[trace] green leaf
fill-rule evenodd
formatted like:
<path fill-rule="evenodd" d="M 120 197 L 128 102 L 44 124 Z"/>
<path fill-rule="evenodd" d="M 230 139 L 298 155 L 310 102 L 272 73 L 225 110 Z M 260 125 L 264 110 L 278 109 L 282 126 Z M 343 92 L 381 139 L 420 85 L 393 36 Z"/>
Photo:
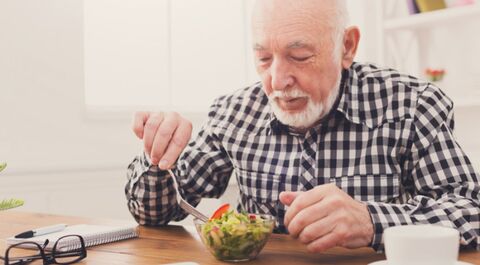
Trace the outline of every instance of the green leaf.
<path fill-rule="evenodd" d="M 15 208 L 21 206 L 24 204 L 24 201 L 19 199 L 7 199 L 0 201 L 0 211 Z M 8 163 L 2 162 L 0 164 L 0 172 L 6 168 L 7 164 Z"/>
<path fill-rule="evenodd" d="M 0 211 L 15 208 L 21 206 L 25 203 L 24 202 L 23 200 L 15 199 L 5 199 L 7 200 L 0 201 Z"/>

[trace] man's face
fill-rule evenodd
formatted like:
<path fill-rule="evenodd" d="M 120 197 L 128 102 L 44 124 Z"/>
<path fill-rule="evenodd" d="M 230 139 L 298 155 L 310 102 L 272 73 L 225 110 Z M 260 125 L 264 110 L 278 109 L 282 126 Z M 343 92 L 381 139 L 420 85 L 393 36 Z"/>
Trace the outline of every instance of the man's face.
<path fill-rule="evenodd" d="M 341 73 L 341 65 L 340 60 L 335 60 L 332 36 L 332 29 L 325 24 L 326 16 L 319 17 L 319 11 L 323 8 L 320 3 L 324 1 L 305 1 L 259 0 L 256 6 L 252 22 L 253 30 L 253 38 L 256 68 L 262 80 L 265 93 L 269 96 L 272 109 L 279 120 L 291 126 L 307 128 L 311 126 L 329 111 L 337 95 Z"/>

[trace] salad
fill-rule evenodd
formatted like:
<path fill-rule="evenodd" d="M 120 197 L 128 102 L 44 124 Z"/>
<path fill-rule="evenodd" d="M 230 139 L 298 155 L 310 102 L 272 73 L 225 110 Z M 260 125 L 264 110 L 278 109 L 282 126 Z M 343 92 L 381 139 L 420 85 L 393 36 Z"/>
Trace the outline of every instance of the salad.
<path fill-rule="evenodd" d="M 217 210 L 210 220 L 203 224 L 197 224 L 197 228 L 201 236 L 203 242 L 217 259 L 228 261 L 234 261 L 249 260 L 255 257 L 264 246 L 273 230 L 274 220 L 271 216 L 258 215 L 243 213 L 238 213 L 228 209 L 229 205 L 224 205 Z"/>

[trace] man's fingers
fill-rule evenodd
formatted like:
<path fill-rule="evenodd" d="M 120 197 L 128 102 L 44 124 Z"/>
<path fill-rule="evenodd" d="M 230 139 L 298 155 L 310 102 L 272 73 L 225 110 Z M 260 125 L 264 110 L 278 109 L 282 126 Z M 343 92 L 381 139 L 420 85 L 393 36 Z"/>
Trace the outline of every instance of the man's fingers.
<path fill-rule="evenodd" d="M 325 185 L 318 186 L 313 189 L 303 193 L 296 197 L 287 210 L 284 219 L 284 224 L 288 227 L 290 222 L 301 210 L 306 208 L 313 204 L 314 204 L 322 200 L 326 195 L 333 187 L 329 184 Z"/>
<path fill-rule="evenodd" d="M 148 119 L 150 115 L 150 113 L 148 112 L 136 112 L 134 115 L 133 121 L 132 124 L 132 129 L 135 134 L 139 139 L 143 139 L 144 129 L 145 124 Z"/>
<path fill-rule="evenodd" d="M 182 121 L 179 125 L 175 131 L 171 140 L 167 147 L 167 149 L 164 154 L 159 163 L 159 168 L 163 170 L 169 169 L 177 159 L 190 140 L 192 130 L 192 126 L 190 122 L 186 121 Z"/>
<path fill-rule="evenodd" d="M 299 192 L 285 191 L 280 193 L 279 198 L 281 203 L 289 207 L 294 200 L 300 193 Z"/>
<path fill-rule="evenodd" d="M 353 248 L 366 246 L 372 241 L 373 235 L 373 225 L 366 205 L 355 200 L 346 193 L 333 184 L 326 184 L 315 188 L 307 192 L 301 194 L 293 200 L 285 215 L 284 223 L 293 237 L 298 237 L 298 240 L 307 245 L 308 250 L 314 252 L 321 252 L 333 247 L 338 246 Z"/>
<path fill-rule="evenodd" d="M 310 206 L 302 210 L 296 214 L 290 222 L 287 228 L 289 233 L 293 237 L 298 237 L 300 233 L 305 230 L 305 228 L 310 226 L 315 223 L 322 222 L 321 220 L 329 214 L 329 211 L 325 211 L 324 202 L 325 201 L 321 201 Z"/>
<path fill-rule="evenodd" d="M 334 247 L 336 247 L 338 242 L 338 237 L 334 232 L 330 232 L 324 236 L 317 239 L 307 245 L 307 250 L 311 252 L 322 252 Z"/>
<path fill-rule="evenodd" d="M 163 121 L 157 131 L 153 141 L 153 144 L 150 155 L 151 159 L 153 165 L 157 165 L 164 154 L 172 138 L 172 137 L 180 123 L 180 116 L 176 113 L 169 113 L 165 115 L 165 116 Z"/>
<path fill-rule="evenodd" d="M 328 234 L 335 229 L 336 224 L 337 220 L 334 216 L 327 216 L 323 218 L 313 222 L 309 224 L 302 229 L 298 235 L 298 240 L 304 244 L 308 244 Z"/>
<path fill-rule="evenodd" d="M 151 152 L 155 136 L 160 125 L 163 121 L 165 116 L 161 113 L 151 114 L 150 116 L 146 122 L 144 128 L 143 136 L 144 148 L 146 154 L 151 155 Z"/>

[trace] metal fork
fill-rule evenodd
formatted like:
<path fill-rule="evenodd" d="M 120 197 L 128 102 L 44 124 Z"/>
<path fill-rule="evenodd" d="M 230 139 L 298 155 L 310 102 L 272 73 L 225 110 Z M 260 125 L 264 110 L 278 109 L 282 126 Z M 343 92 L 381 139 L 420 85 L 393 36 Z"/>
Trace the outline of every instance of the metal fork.
<path fill-rule="evenodd" d="M 175 192 L 176 190 L 176 200 L 180 207 L 188 213 L 194 216 L 204 222 L 208 222 L 209 218 L 200 212 L 193 206 L 183 199 L 180 193 L 179 188 L 179 186 L 176 177 L 173 172 L 169 169 L 167 170 L 169 173 L 173 181 Z"/>

